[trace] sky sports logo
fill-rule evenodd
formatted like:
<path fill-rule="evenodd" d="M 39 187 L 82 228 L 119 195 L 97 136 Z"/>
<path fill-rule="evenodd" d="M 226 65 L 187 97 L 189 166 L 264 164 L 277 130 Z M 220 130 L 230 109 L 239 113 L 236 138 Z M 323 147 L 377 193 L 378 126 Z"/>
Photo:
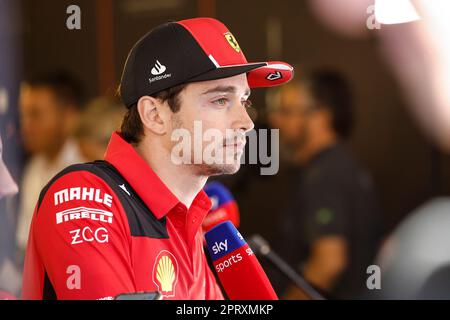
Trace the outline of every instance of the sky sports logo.
<path fill-rule="evenodd" d="M 239 248 L 239 250 L 234 251 L 232 255 L 227 257 L 227 258 L 218 263 L 215 263 L 214 265 L 217 272 L 220 273 L 227 269 L 228 268 L 232 267 L 247 257 L 249 257 L 253 255 L 254 254 L 251 248 L 247 246 L 248 247 L 243 247 Z"/>
<path fill-rule="evenodd" d="M 215 255 L 216 255 L 222 252 L 226 253 L 228 250 L 228 239 L 224 239 L 226 240 L 219 242 L 217 240 L 211 248 L 214 254 Z M 238 231 L 237 234 L 238 238 L 242 241 L 244 241 L 244 239 L 240 233 Z"/>
<path fill-rule="evenodd" d="M 239 250 L 247 245 L 244 239 L 236 229 L 233 225 L 234 230 L 231 231 L 231 233 L 219 232 L 221 224 L 227 224 L 224 222 L 207 232 L 205 236 L 207 243 L 208 250 L 213 260 L 213 261 L 217 261 L 230 254 L 237 250 Z M 219 230 L 217 229 L 219 226 Z"/>
<path fill-rule="evenodd" d="M 253 252 L 237 229 L 235 227 L 229 220 L 216 226 L 205 234 L 208 250 L 212 259 L 215 268 L 218 273 L 222 273 L 229 268 L 233 268 L 236 264 L 241 263 L 249 256 L 253 256 Z"/>
<path fill-rule="evenodd" d="M 226 238 L 225 241 L 221 242 L 215 242 L 213 246 L 212 245 L 212 250 L 215 255 L 223 251 L 225 251 L 226 252 L 228 248 L 228 241 Z"/>

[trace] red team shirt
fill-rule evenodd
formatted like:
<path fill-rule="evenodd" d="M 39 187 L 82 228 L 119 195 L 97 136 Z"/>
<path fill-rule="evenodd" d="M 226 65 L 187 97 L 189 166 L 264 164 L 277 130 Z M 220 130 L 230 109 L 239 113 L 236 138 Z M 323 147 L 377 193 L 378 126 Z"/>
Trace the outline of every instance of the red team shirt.
<path fill-rule="evenodd" d="M 189 209 L 177 199 L 133 148 L 118 133 L 114 133 L 105 154 L 105 161 L 71 166 L 60 173 L 43 189 L 34 213 L 26 256 L 23 283 L 23 299 L 108 299 L 123 293 L 158 291 L 162 293 L 164 299 L 223 299 L 222 294 L 208 265 L 204 254 L 201 224 L 212 204 L 204 191 L 199 192 Z"/>

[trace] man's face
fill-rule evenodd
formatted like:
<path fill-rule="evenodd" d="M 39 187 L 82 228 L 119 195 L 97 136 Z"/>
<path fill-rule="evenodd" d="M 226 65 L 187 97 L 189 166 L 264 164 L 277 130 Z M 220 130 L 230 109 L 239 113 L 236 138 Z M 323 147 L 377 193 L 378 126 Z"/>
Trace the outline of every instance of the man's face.
<path fill-rule="evenodd" d="M 179 98 L 181 103 L 179 112 L 173 114 L 172 121 L 173 133 L 180 129 L 186 129 L 191 134 L 191 160 L 197 174 L 207 176 L 223 174 L 229 174 L 237 172 L 240 166 L 240 161 L 245 145 L 245 134 L 255 126 L 247 113 L 246 106 L 250 91 L 245 73 L 228 78 L 188 84 L 186 88 L 181 92 Z M 216 161 L 211 161 L 211 156 L 213 156 Z M 172 147 L 177 143 L 172 142 Z"/>
<path fill-rule="evenodd" d="M 272 127 L 280 129 L 280 136 L 282 141 L 287 145 L 295 148 L 304 145 L 308 138 L 308 125 L 309 115 L 312 105 L 312 101 L 309 93 L 304 85 L 300 85 L 288 85 L 282 88 L 279 94 L 279 104 L 276 109 L 271 112 L 269 116 L 269 121 Z"/>
<path fill-rule="evenodd" d="M 24 86 L 21 91 L 20 100 L 20 109 L 21 131 L 26 150 L 32 153 L 50 152 L 56 147 L 60 147 L 60 142 L 64 136 L 64 124 L 63 113 L 58 106 L 56 98 L 50 89 L 45 87 L 34 87 Z"/>

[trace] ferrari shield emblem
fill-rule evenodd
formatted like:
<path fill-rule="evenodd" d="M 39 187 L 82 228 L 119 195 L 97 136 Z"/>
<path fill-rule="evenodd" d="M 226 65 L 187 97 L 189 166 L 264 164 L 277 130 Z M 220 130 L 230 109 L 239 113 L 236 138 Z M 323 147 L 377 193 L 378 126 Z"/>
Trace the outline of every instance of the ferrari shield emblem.
<path fill-rule="evenodd" d="M 230 45 L 236 52 L 240 53 L 240 48 L 238 43 L 234 36 L 230 33 L 232 32 L 228 32 L 224 34 L 224 35 L 226 39 Z"/>

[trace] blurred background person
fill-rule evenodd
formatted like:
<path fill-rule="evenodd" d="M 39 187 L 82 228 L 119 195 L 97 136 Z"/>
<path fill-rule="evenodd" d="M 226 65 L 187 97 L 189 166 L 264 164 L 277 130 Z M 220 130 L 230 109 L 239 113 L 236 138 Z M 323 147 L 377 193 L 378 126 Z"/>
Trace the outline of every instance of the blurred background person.
<path fill-rule="evenodd" d="M 450 197 L 439 196 L 430 200 L 411 212 L 388 237 L 377 255 L 376 264 L 380 266 L 381 272 L 382 290 L 374 292 L 371 298 L 382 299 L 427 299 L 448 300 L 450 296 L 450 251 L 448 250 L 450 241 Z"/>
<path fill-rule="evenodd" d="M 288 151 L 288 157 L 298 166 L 299 170 L 292 192 L 289 206 L 282 217 L 281 249 L 288 261 L 302 273 L 307 280 L 326 295 L 332 298 L 358 298 L 366 284 L 367 275 L 366 270 L 373 260 L 380 235 L 380 210 L 374 192 L 371 178 L 366 170 L 359 165 L 345 146 L 345 142 L 350 135 L 352 127 L 352 99 L 349 84 L 337 71 L 323 69 L 313 71 L 272 94 L 272 108 L 268 120 L 273 128 L 280 128 L 281 142 Z M 285 299 L 298 299 L 303 298 L 302 292 L 292 286 L 287 289 Z"/>
<path fill-rule="evenodd" d="M 41 190 L 52 177 L 69 165 L 85 161 L 78 145 L 71 136 L 77 124 L 84 100 L 82 85 L 75 77 L 65 71 L 58 71 L 32 78 L 24 83 L 21 88 L 19 105 L 20 113 L 21 134 L 25 148 L 29 155 L 29 159 L 26 164 L 21 182 L 20 205 L 17 232 L 17 243 L 19 252 L 23 253 L 27 243 L 29 228 L 35 205 Z"/>
<path fill-rule="evenodd" d="M 108 97 L 99 97 L 89 102 L 82 112 L 74 132 L 80 151 L 84 159 L 91 161 L 102 159 L 112 133 L 120 128 L 121 121 L 126 110 L 119 100 L 113 97 Z"/>
<path fill-rule="evenodd" d="M 8 244 L 8 233 L 3 230 L 4 227 L 10 227 L 5 223 L 0 226 L 0 244 L 1 248 L 0 253 L 0 300 L 5 299 L 14 299 L 14 295 L 18 293 L 21 283 L 20 275 L 14 264 L 14 258 L 7 255 L 8 251 L 6 247 Z M 10 212 L 4 212 L 10 210 L 5 200 L 18 193 L 18 188 L 3 160 L 2 156 L 3 152 L 3 146 L 1 136 L 0 137 L 0 214 L 2 216 Z"/>

